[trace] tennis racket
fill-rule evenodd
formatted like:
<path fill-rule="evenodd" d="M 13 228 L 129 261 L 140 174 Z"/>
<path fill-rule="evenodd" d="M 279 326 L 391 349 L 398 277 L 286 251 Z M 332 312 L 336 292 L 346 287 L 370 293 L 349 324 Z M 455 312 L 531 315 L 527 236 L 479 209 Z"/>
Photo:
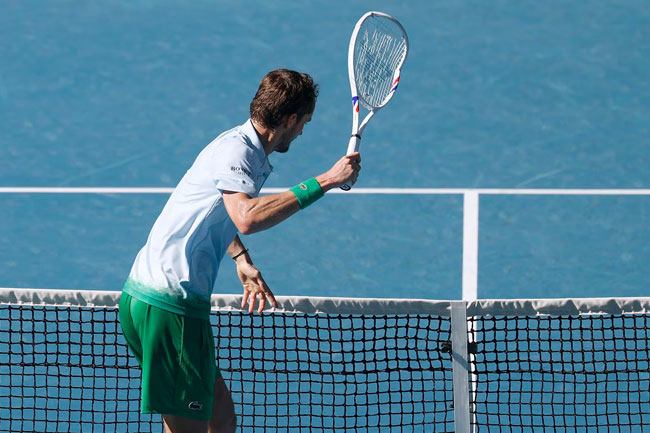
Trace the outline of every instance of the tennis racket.
<path fill-rule="evenodd" d="M 350 39 L 348 55 L 348 71 L 352 98 L 353 114 L 352 134 L 348 146 L 347 155 L 358 151 L 362 134 L 370 119 L 389 102 L 398 87 L 401 69 L 408 53 L 408 38 L 402 25 L 395 19 L 389 15 L 381 12 L 371 11 L 363 15 L 356 24 Z M 360 104 L 369 112 L 359 125 L 359 116 Z M 351 189 L 351 185 L 345 184 L 340 188 L 347 191 Z"/>

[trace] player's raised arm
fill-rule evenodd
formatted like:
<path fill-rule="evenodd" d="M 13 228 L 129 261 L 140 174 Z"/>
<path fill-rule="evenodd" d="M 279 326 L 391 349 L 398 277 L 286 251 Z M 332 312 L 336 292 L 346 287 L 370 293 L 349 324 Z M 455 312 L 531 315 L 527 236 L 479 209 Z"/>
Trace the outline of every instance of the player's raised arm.
<path fill-rule="evenodd" d="M 300 210 L 305 208 L 320 198 L 329 190 L 340 186 L 345 183 L 355 184 L 361 168 L 360 164 L 361 158 L 359 153 L 342 156 L 327 172 L 303 182 L 295 186 L 286 192 L 253 198 L 244 193 L 228 191 L 223 191 L 223 200 L 229 215 L 235 225 L 242 234 L 250 234 L 267 229 L 283 221 Z"/>

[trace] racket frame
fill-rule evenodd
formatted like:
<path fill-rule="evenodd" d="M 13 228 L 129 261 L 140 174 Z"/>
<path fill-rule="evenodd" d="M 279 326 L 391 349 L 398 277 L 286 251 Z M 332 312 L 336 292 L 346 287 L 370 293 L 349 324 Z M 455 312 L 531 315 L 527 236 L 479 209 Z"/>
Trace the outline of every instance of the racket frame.
<path fill-rule="evenodd" d="M 400 78 L 401 70 L 408 53 L 408 37 L 404 28 L 396 19 L 386 13 L 375 11 L 369 11 L 362 16 L 357 22 L 352 33 L 350 40 L 348 54 L 348 73 L 352 98 L 352 130 L 346 154 L 350 154 L 358 152 L 363 131 L 372 117 L 390 101 L 398 86 Z M 392 88 L 384 100 L 378 106 L 374 106 L 368 103 L 363 97 L 358 94 L 354 69 L 354 51 L 358 34 L 365 20 L 375 16 L 377 16 L 389 19 L 399 27 L 404 37 L 405 49 L 405 53 L 402 57 L 400 62 L 393 75 L 393 83 Z M 359 125 L 359 117 L 360 104 L 370 111 Z M 347 190 L 351 189 L 351 185 L 343 184 L 340 189 Z"/>

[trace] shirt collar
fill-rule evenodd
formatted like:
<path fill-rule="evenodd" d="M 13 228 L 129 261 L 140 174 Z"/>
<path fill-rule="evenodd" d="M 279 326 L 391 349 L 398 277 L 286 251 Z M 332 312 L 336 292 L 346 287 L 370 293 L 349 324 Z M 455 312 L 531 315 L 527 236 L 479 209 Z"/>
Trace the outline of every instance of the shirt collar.
<path fill-rule="evenodd" d="M 263 146 L 252 123 L 251 119 L 250 119 L 241 126 L 242 131 L 250 140 L 252 144 L 256 149 L 265 154 Z"/>
<path fill-rule="evenodd" d="M 272 171 L 273 167 L 270 163 L 260 140 L 250 118 L 241 127 L 241 131 L 248 137 L 251 143 L 256 149 L 257 151 L 263 166 L 268 164 L 269 170 Z"/>

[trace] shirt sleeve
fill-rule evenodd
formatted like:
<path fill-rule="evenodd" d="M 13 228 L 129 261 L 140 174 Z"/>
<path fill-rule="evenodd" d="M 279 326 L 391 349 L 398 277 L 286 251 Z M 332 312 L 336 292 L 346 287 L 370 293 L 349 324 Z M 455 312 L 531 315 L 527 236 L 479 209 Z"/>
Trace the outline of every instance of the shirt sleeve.
<path fill-rule="evenodd" d="M 213 177 L 217 189 L 245 193 L 251 196 L 257 196 L 257 189 L 255 183 L 256 175 L 255 170 L 257 158 L 253 147 L 244 140 L 232 139 L 222 141 L 213 151 L 213 165 L 212 169 Z"/>

